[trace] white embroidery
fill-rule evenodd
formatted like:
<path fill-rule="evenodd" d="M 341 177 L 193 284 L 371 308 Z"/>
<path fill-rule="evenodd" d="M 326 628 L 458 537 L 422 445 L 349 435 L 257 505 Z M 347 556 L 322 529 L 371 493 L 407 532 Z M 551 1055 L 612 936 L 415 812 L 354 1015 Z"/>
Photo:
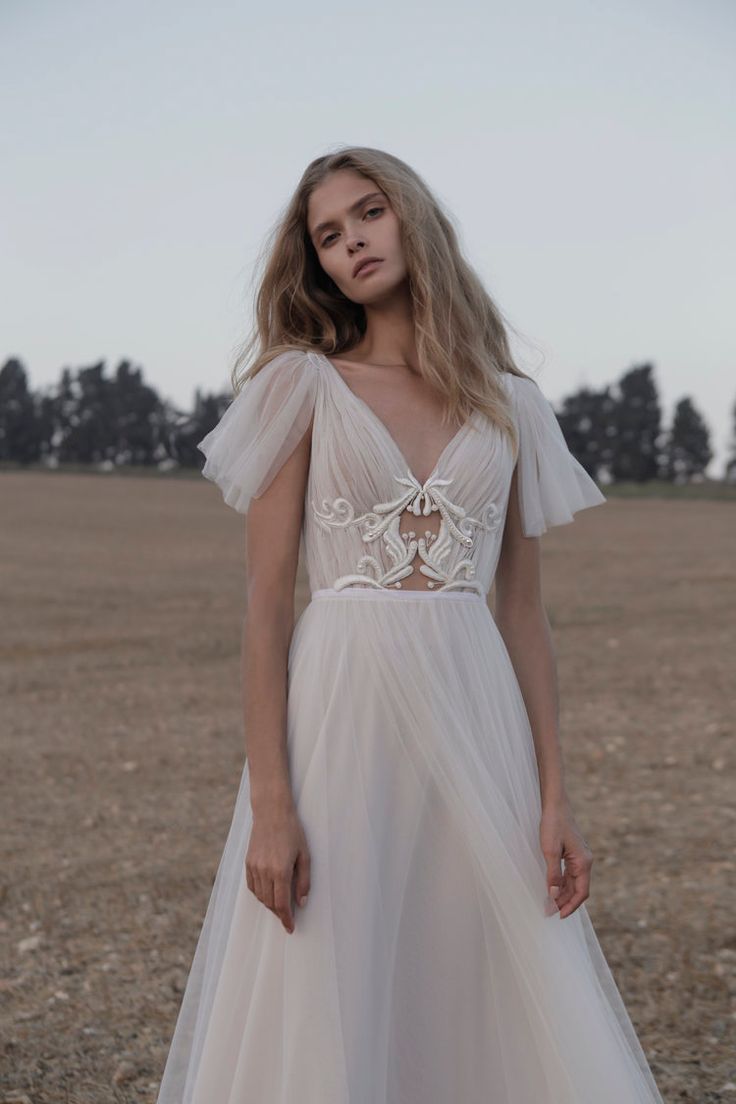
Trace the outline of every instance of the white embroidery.
<path fill-rule="evenodd" d="M 475 529 L 493 531 L 501 522 L 501 512 L 493 501 L 486 507 L 480 519 L 469 517 L 461 506 L 450 501 L 442 489 L 453 481 L 434 475 L 422 486 L 409 470 L 406 477 L 393 477 L 397 482 L 408 488 L 395 500 L 374 505 L 373 510 L 356 517 L 353 505 L 342 496 L 330 502 L 323 498 L 321 511 L 312 504 L 314 514 L 323 528 L 357 526 L 365 543 L 371 543 L 381 536 L 392 567 L 384 573 L 377 558 L 366 553 L 356 564 L 356 573 L 341 576 L 331 585 L 337 590 L 356 583 L 385 588 L 401 588 L 401 580 L 414 573 L 412 562 L 417 554 L 423 562 L 418 570 L 430 579 L 426 588 L 435 588 L 437 582 L 443 583 L 436 590 L 469 589 L 485 595 L 485 588 L 473 579 L 475 568 L 470 558 L 463 557 L 449 573 L 444 566 L 455 542 L 470 550 L 474 547 Z M 419 538 L 414 531 L 402 534 L 399 530 L 400 518 L 405 509 L 424 517 L 438 510 L 441 520 L 438 534 L 428 530 Z"/>

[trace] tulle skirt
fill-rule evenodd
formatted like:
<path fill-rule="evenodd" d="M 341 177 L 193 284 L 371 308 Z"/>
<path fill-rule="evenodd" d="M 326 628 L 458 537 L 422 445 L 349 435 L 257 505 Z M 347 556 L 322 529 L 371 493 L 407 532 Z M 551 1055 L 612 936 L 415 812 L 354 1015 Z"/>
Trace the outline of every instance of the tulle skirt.
<path fill-rule="evenodd" d="M 159 1104 L 642 1104 L 662 1100 L 584 906 L 562 920 L 546 891 L 545 865 L 539 842 L 540 796 L 532 733 L 515 673 L 485 598 L 467 591 L 391 591 L 363 587 L 317 591 L 297 622 L 290 646 L 287 736 L 292 789 L 311 855 L 311 887 L 305 908 L 294 907 L 295 929 L 291 935 L 246 887 L 244 863 L 251 823 L 248 764 L 243 769 L 232 822 L 192 964 L 158 1098 Z"/>

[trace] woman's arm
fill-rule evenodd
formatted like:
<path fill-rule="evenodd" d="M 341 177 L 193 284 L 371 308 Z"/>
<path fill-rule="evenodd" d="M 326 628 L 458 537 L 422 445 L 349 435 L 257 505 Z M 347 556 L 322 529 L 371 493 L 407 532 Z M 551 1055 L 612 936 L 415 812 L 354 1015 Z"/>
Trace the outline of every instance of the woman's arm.
<path fill-rule="evenodd" d="M 293 931 L 291 891 L 294 878 L 295 899 L 302 904 L 309 889 L 309 855 L 303 831 L 298 820 L 290 781 L 286 738 L 288 653 L 294 626 L 294 594 L 307 479 L 311 448 L 311 423 L 298 445 L 261 496 L 251 501 L 246 528 L 246 580 L 247 602 L 242 645 L 243 667 L 243 703 L 253 825 L 246 863 L 248 886 L 264 904 L 278 915 L 287 931 Z"/>
<path fill-rule="evenodd" d="M 559 701 L 556 665 L 549 623 L 542 599 L 539 538 L 523 536 L 515 469 L 512 479 L 503 543 L 495 579 L 495 619 L 513 665 L 526 707 L 533 736 L 539 773 L 542 816 L 540 839 L 548 870 L 548 886 L 562 917 L 569 915 L 588 897 L 592 854 L 575 823 L 565 784 L 563 759 L 559 735 Z M 560 860 L 565 857 L 565 872 L 563 876 Z"/>
<path fill-rule="evenodd" d="M 495 578 L 496 588 L 495 619 L 513 664 L 526 706 L 534 739 L 539 771 L 542 803 L 566 801 L 563 758 L 559 739 L 559 705 L 557 675 L 550 628 L 541 595 L 540 538 L 527 538 L 522 535 L 515 470 L 512 479 L 506 524 L 499 563 Z"/>

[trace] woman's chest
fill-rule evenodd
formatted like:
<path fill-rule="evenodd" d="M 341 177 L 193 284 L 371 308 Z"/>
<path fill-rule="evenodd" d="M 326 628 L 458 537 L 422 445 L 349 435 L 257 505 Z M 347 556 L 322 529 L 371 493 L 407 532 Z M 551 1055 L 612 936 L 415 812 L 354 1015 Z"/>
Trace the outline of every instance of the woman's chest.
<path fill-rule="evenodd" d="M 317 398 L 313 423 L 311 459 L 306 498 L 305 533 L 311 546 L 338 565 L 351 565 L 353 570 L 341 573 L 341 580 L 415 589 L 444 589 L 450 586 L 471 586 L 480 550 L 499 537 L 505 515 L 513 461 L 507 438 L 483 415 L 476 411 L 441 449 L 427 478 L 420 482 L 408 464 L 402 451 L 385 424 L 359 400 L 353 403 L 326 387 Z"/>

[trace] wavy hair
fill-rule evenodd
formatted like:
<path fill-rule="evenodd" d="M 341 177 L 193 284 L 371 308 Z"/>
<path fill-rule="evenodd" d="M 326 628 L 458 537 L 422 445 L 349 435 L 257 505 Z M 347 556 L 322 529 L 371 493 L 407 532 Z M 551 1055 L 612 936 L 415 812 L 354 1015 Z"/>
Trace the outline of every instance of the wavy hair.
<path fill-rule="evenodd" d="M 345 168 L 356 171 L 385 193 L 398 219 L 413 308 L 419 373 L 445 398 L 445 416 L 465 421 L 475 408 L 485 413 L 517 445 L 515 429 L 498 373 L 527 376 L 512 359 L 506 328 L 513 329 L 491 298 L 473 268 L 463 257 L 451 218 L 418 173 L 399 158 L 376 148 L 349 146 L 317 158 L 307 166 L 290 201 L 269 234 L 260 258 L 262 272 L 255 295 L 253 332 L 237 354 L 231 375 L 235 392 L 277 354 L 290 350 L 311 350 L 335 357 L 351 349 L 366 332 L 364 307 L 347 298 L 321 266 L 308 231 L 307 213 L 310 194 L 329 174 Z M 256 352 L 248 371 L 239 371 Z"/>

